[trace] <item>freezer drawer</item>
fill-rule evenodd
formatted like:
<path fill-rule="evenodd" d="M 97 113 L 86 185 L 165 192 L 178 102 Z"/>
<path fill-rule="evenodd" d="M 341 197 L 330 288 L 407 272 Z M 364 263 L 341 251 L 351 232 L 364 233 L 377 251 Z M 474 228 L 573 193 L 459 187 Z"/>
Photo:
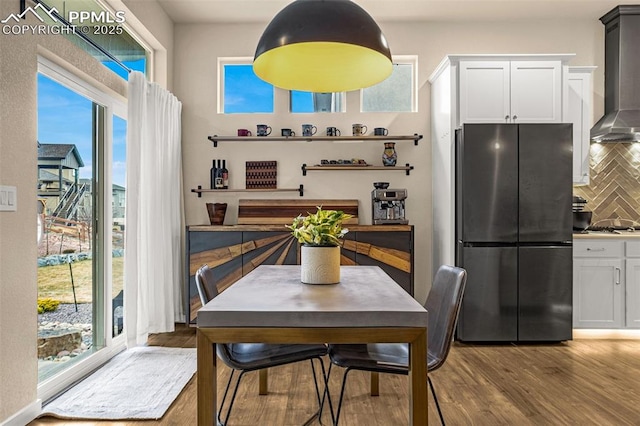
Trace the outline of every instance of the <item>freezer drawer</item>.
<path fill-rule="evenodd" d="M 536 246 L 536 247 L 519 247 L 518 335 L 518 341 L 563 341 L 572 339 L 572 305 L 573 273 L 572 246 Z"/>
<path fill-rule="evenodd" d="M 467 281 L 457 328 L 457 338 L 462 341 L 481 342 L 516 341 L 518 336 L 517 321 L 517 288 L 518 282 L 517 265 L 518 249 L 514 246 L 508 247 L 460 247 L 458 264 L 467 270 Z"/>

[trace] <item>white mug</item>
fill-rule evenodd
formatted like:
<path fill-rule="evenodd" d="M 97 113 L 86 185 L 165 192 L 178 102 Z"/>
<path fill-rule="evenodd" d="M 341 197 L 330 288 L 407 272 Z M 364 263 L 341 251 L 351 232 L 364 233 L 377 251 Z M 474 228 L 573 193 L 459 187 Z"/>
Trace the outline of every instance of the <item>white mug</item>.
<path fill-rule="evenodd" d="M 353 136 L 363 136 L 367 131 L 367 127 L 366 125 L 355 123 L 357 124 L 353 124 L 352 127 Z"/>

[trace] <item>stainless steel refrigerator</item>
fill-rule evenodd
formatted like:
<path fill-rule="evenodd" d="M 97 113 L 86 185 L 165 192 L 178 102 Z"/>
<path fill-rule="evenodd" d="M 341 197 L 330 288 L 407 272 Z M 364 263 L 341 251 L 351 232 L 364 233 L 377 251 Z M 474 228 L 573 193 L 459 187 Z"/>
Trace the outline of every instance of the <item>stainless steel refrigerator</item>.
<path fill-rule="evenodd" d="M 467 270 L 468 277 L 456 334 L 458 340 L 472 342 L 562 341 L 572 339 L 572 124 L 466 124 L 456 133 L 456 263 Z"/>

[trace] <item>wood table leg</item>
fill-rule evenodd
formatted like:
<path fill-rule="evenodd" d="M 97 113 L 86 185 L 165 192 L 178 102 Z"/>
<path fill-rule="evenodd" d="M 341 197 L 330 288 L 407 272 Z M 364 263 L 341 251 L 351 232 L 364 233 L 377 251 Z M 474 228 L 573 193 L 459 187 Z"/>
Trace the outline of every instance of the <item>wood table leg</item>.
<path fill-rule="evenodd" d="M 370 372 L 370 395 L 373 396 L 379 396 L 379 373 L 377 372 Z"/>
<path fill-rule="evenodd" d="M 217 398 L 217 381 L 216 358 L 212 341 L 199 329 L 197 331 L 197 413 L 199 426 L 211 426 L 216 424 Z"/>
<path fill-rule="evenodd" d="M 263 369 L 259 370 L 259 395 L 267 395 L 268 393 L 268 369 Z"/>
<path fill-rule="evenodd" d="M 427 381 L 427 330 L 425 329 L 414 341 L 410 342 L 409 355 L 409 381 L 410 393 L 409 397 L 410 425 L 417 426 L 428 425 Z"/>

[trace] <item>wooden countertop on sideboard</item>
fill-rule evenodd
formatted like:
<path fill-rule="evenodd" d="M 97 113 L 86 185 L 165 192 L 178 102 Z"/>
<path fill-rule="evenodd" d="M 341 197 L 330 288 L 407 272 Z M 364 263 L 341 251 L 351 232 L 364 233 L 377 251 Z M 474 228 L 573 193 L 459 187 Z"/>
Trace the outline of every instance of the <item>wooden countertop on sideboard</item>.
<path fill-rule="evenodd" d="M 188 231 L 204 232 L 211 231 L 290 231 L 283 225 L 190 225 L 186 227 Z M 408 231 L 412 231 L 413 225 L 347 225 L 343 227 L 355 232 L 357 231 L 376 232 Z"/>

